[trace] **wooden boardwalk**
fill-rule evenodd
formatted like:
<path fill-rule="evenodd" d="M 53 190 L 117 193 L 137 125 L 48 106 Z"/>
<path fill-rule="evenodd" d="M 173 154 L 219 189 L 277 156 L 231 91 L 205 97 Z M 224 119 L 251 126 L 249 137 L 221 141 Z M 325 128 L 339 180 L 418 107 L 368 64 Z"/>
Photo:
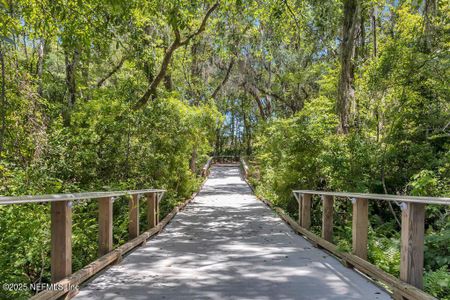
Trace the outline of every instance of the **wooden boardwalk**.
<path fill-rule="evenodd" d="M 294 233 L 272 210 L 253 196 L 249 187 L 240 177 L 238 166 L 225 167 L 215 166 L 211 170 L 211 175 L 194 201 L 175 217 L 171 223 L 157 236 L 149 241 L 145 246 L 134 251 L 119 264 L 111 267 L 83 285 L 76 299 L 338 299 L 391 299 L 386 292 L 355 271 L 345 267 L 337 260 L 325 252 L 313 247 L 308 241 Z"/>

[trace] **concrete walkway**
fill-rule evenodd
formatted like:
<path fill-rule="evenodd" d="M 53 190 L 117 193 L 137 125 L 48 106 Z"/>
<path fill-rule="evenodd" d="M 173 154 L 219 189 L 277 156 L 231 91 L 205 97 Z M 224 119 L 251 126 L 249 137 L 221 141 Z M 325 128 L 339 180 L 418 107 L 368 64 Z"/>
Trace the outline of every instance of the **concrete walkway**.
<path fill-rule="evenodd" d="M 316 248 L 295 233 L 265 205 L 254 197 L 245 182 L 240 179 L 238 167 L 221 167 L 215 166 L 202 190 L 195 199 L 184 211 L 180 212 L 162 232 L 143 247 L 136 249 L 119 264 L 108 269 L 82 287 L 76 299 L 260 299 L 366 299 L 391 299 L 387 293 L 353 270 L 346 268 L 331 256 Z"/>

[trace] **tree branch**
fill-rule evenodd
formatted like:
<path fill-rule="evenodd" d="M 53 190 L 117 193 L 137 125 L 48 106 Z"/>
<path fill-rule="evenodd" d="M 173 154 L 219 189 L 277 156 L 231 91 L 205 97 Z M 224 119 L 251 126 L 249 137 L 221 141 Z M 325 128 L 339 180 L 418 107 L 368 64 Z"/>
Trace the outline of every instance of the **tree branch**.
<path fill-rule="evenodd" d="M 207 21 L 210 16 L 215 9 L 219 6 L 219 2 L 216 2 L 206 13 L 198 29 L 193 33 L 189 35 L 183 40 L 181 39 L 181 35 L 178 28 L 174 28 L 175 39 L 166 51 L 162 62 L 161 67 L 157 75 L 154 79 L 150 84 L 145 93 L 138 101 L 134 106 L 134 109 L 138 109 L 142 107 L 147 104 L 150 99 L 156 98 L 157 87 L 163 79 L 166 73 L 172 57 L 175 50 L 184 45 L 188 44 L 190 40 L 201 33 L 205 30 Z"/>
<path fill-rule="evenodd" d="M 261 99 L 259 91 L 254 85 L 250 84 L 247 82 L 243 82 L 242 86 L 243 86 L 245 90 L 247 90 L 250 95 L 255 99 L 256 103 L 257 103 L 261 118 L 265 121 L 266 121 L 267 117 L 265 111 L 263 103 L 262 104 Z"/>
<path fill-rule="evenodd" d="M 181 41 L 181 46 L 185 45 L 193 38 L 203 32 L 206 28 L 206 24 L 208 19 L 214 10 L 219 6 L 219 2 L 217 2 L 212 6 L 210 8 L 205 15 L 198 29 L 193 33 L 187 36 L 185 40 Z"/>
<path fill-rule="evenodd" d="M 119 62 L 110 72 L 106 74 L 106 76 L 100 79 L 96 84 L 97 88 L 100 88 L 105 82 L 107 80 L 114 74 L 121 69 L 122 66 L 126 59 L 126 56 L 123 56 Z"/>
<path fill-rule="evenodd" d="M 224 78 L 221 83 L 217 86 L 213 93 L 211 97 L 213 98 L 213 99 L 217 97 L 217 95 L 221 89 L 226 83 L 228 80 L 230 76 L 231 71 L 234 64 L 234 58 L 232 58 L 229 64 Z"/>

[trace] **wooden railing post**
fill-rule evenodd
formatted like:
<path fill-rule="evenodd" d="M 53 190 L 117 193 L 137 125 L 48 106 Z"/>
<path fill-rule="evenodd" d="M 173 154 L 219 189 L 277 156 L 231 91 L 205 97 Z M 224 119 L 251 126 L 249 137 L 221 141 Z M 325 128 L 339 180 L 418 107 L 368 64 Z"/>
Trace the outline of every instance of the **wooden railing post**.
<path fill-rule="evenodd" d="M 99 225 L 99 242 L 98 251 L 100 257 L 112 251 L 113 247 L 113 202 L 111 197 L 107 197 L 98 199 L 99 211 L 98 221 Z"/>
<path fill-rule="evenodd" d="M 148 193 L 147 196 L 147 201 L 148 205 L 147 206 L 148 210 L 147 213 L 149 228 L 153 228 L 156 227 L 159 221 L 159 204 L 157 198 L 157 194 L 155 193 Z"/>
<path fill-rule="evenodd" d="M 129 202 L 129 221 L 128 228 L 129 238 L 130 240 L 137 237 L 139 234 L 139 194 L 133 194 Z"/>
<path fill-rule="evenodd" d="M 310 194 L 303 194 L 301 198 L 302 199 L 301 204 L 301 223 L 300 225 L 304 228 L 308 230 L 310 229 L 311 223 L 311 203 L 312 195 Z"/>
<path fill-rule="evenodd" d="M 301 204 L 302 199 L 302 195 L 300 194 L 298 194 L 294 193 L 294 196 L 298 204 L 298 223 L 301 227 L 301 223 L 302 217 L 301 218 L 302 207 L 302 202 Z"/>
<path fill-rule="evenodd" d="M 352 200 L 353 204 L 352 227 L 352 243 L 353 253 L 363 259 L 367 260 L 368 248 L 368 199 L 355 198 Z"/>
<path fill-rule="evenodd" d="M 58 201 L 56 202 L 51 202 L 51 279 L 53 283 L 57 282 L 72 274 L 72 201 Z"/>
<path fill-rule="evenodd" d="M 421 203 L 413 203 L 402 203 L 401 245 L 400 277 L 400 279 L 418 288 L 423 289 L 423 274 L 424 252 L 424 232 L 425 210 L 425 204 Z"/>
<path fill-rule="evenodd" d="M 322 238 L 329 242 L 332 242 L 333 236 L 333 212 L 334 214 L 333 208 L 334 200 L 333 196 L 325 195 L 323 195 L 322 198 L 323 205 L 322 226 Z"/>

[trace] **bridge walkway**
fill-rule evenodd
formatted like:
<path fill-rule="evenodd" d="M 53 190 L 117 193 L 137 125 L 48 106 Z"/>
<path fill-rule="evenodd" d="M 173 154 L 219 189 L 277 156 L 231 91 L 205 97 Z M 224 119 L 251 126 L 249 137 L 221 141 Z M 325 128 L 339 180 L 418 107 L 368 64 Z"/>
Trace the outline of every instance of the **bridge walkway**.
<path fill-rule="evenodd" d="M 112 266 L 83 285 L 76 299 L 262 299 L 346 299 L 391 299 L 388 293 L 354 270 L 345 267 L 335 258 L 323 251 L 314 247 L 306 240 L 297 234 L 288 226 L 269 208 L 255 197 L 246 183 L 241 179 L 238 166 L 225 166 L 215 165 L 201 191 L 185 210 L 181 211 L 161 233 L 123 259 L 122 263 Z"/>

